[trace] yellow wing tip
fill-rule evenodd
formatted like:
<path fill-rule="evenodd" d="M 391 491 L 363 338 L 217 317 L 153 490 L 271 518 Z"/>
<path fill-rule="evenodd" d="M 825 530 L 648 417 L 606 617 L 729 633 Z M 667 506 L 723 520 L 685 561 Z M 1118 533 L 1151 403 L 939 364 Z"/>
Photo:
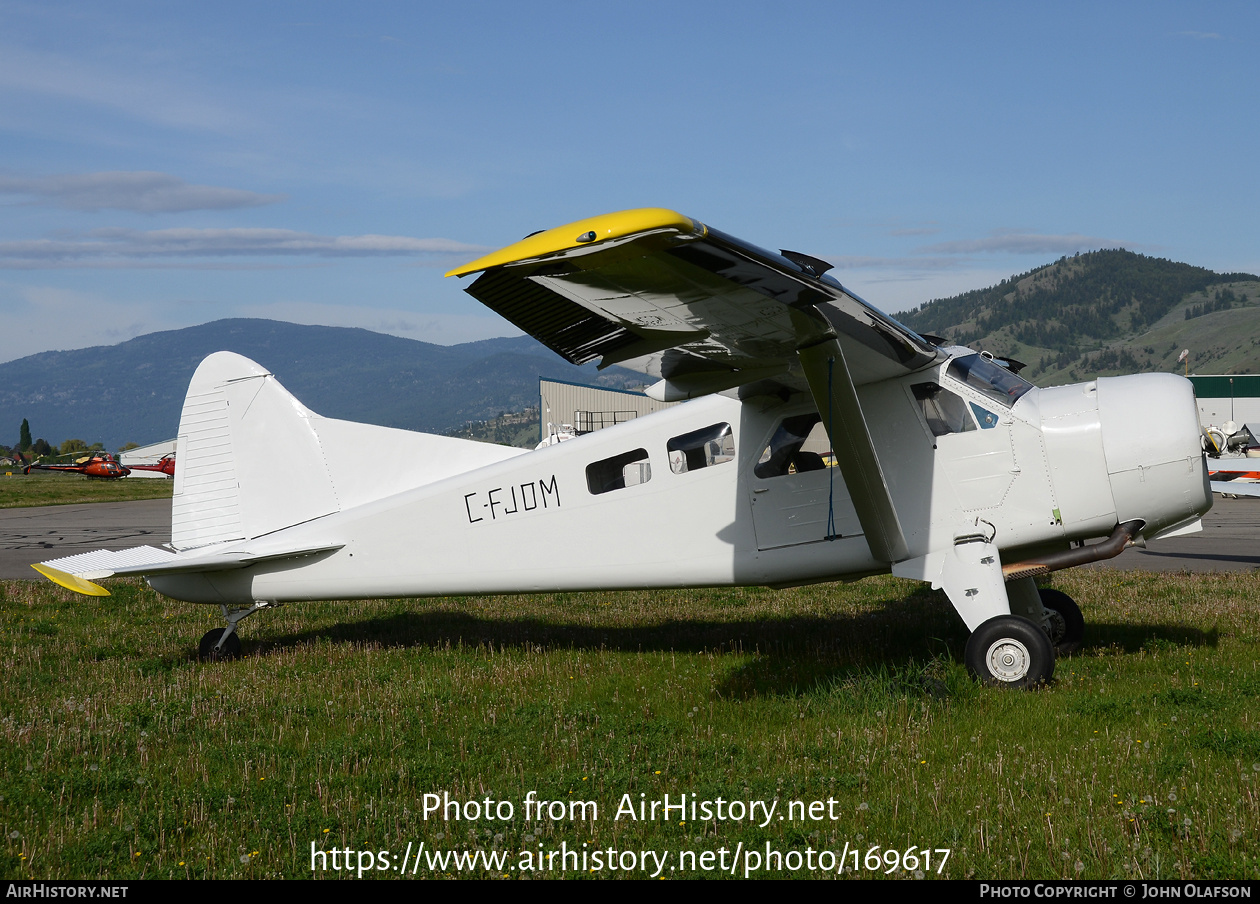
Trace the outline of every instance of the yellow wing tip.
<path fill-rule="evenodd" d="M 41 564 L 34 564 L 30 566 L 48 579 L 57 584 L 79 594 L 91 596 L 111 596 L 110 592 L 99 585 L 63 571 Z"/>
<path fill-rule="evenodd" d="M 640 208 L 601 215 L 539 232 L 504 248 L 447 272 L 445 276 L 461 276 L 510 263 L 537 258 L 642 232 L 672 228 L 680 232 L 692 232 L 702 228 L 699 223 L 675 211 L 664 208 Z"/>

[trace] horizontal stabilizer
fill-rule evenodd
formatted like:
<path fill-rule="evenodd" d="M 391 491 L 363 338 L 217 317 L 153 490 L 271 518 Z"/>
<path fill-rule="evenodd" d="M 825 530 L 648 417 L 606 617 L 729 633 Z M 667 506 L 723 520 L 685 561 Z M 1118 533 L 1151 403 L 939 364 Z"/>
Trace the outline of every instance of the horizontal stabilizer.
<path fill-rule="evenodd" d="M 109 595 L 108 591 L 91 581 L 113 576 L 206 572 L 243 568 L 256 564 L 341 550 L 341 544 L 296 549 L 251 551 L 239 547 L 212 552 L 204 548 L 186 554 L 175 553 L 149 546 L 143 546 L 116 551 L 99 550 L 31 565 L 47 578 L 66 588 L 85 595 Z"/>
<path fill-rule="evenodd" d="M 42 562 L 41 565 L 88 580 L 109 577 L 123 568 L 134 566 L 151 566 L 163 564 L 179 557 L 177 553 L 147 545 L 120 550 L 98 550 Z"/>

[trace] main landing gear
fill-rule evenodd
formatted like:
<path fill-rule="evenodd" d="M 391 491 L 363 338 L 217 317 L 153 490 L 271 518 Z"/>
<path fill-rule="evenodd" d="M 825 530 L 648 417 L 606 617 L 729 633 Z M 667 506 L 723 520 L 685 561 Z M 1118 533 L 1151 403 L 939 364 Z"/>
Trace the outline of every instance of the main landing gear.
<path fill-rule="evenodd" d="M 228 624 L 226 628 L 212 630 L 203 635 L 199 644 L 199 659 L 203 661 L 228 661 L 240 658 L 242 647 L 240 639 L 236 632 L 236 626 L 243 619 L 262 609 L 272 607 L 275 603 L 259 602 L 249 607 L 230 609 L 225 605 L 220 607 Z"/>
<path fill-rule="evenodd" d="M 1022 615 L 999 615 L 985 621 L 972 632 L 965 649 L 965 660 L 968 668 L 980 681 L 991 686 L 1030 688 L 1047 683 L 1053 678 L 1056 655 L 1067 655 L 1080 648 L 1084 633 L 1084 619 L 1077 604 L 1063 592 L 1044 588 L 1036 588 L 1042 609 L 1040 624 Z"/>
<path fill-rule="evenodd" d="M 1084 635 L 1084 621 L 1082 613 L 1073 599 L 1063 592 L 1047 588 L 1039 588 L 1039 592 L 1049 630 L 1049 636 L 1057 655 L 1061 656 L 1076 652 L 1082 644 Z"/>

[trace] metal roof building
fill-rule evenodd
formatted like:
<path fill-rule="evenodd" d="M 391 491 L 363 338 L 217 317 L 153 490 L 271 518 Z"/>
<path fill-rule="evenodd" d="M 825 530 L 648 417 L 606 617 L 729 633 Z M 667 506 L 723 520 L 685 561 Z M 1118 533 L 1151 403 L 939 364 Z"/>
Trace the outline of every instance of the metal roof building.
<path fill-rule="evenodd" d="M 580 435 L 630 420 L 680 404 L 680 402 L 658 402 L 639 392 L 601 387 L 544 378 L 539 379 L 540 403 L 539 407 L 540 439 L 548 436 L 548 424 L 572 426 L 574 432 Z"/>
<path fill-rule="evenodd" d="M 1260 422 L 1260 375 L 1242 374 L 1238 375 L 1190 375 L 1189 379 L 1194 386 L 1199 408 L 1200 421 L 1203 426 L 1218 425 L 1231 420 L 1238 424 Z"/>

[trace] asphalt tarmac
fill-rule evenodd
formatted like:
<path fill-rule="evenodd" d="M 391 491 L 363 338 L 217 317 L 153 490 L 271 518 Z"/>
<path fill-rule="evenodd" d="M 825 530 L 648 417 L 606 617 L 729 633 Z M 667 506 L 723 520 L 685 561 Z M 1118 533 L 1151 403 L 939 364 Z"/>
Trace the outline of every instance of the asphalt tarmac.
<path fill-rule="evenodd" d="M 171 499 L 160 499 L 117 503 L 104 503 L 0 509 L 0 579 L 44 580 L 39 574 L 29 567 L 33 563 L 103 548 L 114 550 L 143 545 L 159 546 L 171 540 Z"/>
<path fill-rule="evenodd" d="M 170 541 L 170 500 L 141 501 L 7 509 L 0 510 L 0 579 L 41 579 L 29 566 L 37 562 L 102 548 L 119 549 L 142 545 L 160 545 Z M 1203 531 L 1186 536 L 1150 542 L 1147 548 L 1131 547 L 1114 559 L 1084 567 L 1167 572 L 1190 572 L 1249 571 L 1260 568 L 1260 498 L 1226 499 L 1216 496 L 1214 507 L 1203 520 Z"/>

